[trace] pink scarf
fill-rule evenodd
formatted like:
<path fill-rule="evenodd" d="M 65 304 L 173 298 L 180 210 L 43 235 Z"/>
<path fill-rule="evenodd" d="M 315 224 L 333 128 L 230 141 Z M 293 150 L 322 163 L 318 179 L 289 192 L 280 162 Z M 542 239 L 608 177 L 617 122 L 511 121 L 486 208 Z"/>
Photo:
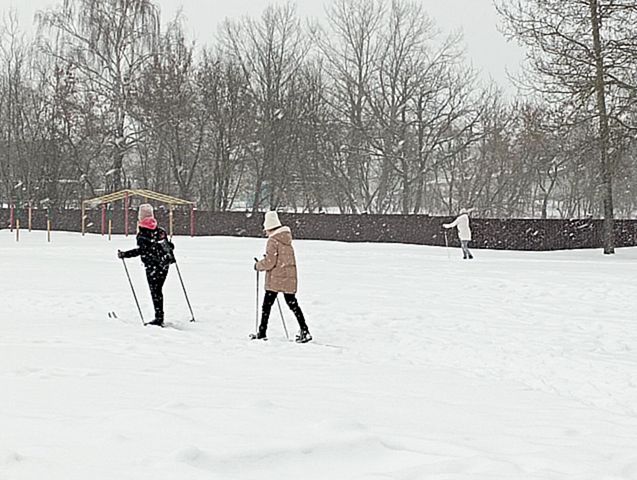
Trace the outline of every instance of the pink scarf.
<path fill-rule="evenodd" d="M 139 222 L 139 226 L 150 230 L 154 230 L 157 228 L 158 224 L 156 219 L 152 217 L 147 217 L 145 218 Z"/>

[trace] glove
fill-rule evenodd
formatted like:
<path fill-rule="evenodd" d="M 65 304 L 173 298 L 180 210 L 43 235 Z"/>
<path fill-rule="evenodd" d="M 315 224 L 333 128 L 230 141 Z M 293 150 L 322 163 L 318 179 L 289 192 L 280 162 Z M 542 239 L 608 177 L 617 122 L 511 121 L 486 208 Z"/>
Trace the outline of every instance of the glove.
<path fill-rule="evenodd" d="M 122 259 L 126 257 L 124 257 L 124 252 L 123 252 L 120 250 L 118 250 L 117 254 L 118 258 Z"/>

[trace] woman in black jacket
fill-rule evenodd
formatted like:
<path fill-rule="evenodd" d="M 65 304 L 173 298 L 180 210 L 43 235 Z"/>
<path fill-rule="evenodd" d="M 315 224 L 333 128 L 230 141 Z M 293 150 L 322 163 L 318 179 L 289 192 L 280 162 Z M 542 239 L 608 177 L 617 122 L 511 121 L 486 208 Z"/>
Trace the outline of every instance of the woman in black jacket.
<path fill-rule="evenodd" d="M 168 273 L 170 264 L 175 262 L 173 253 L 174 245 L 168 239 L 167 233 L 163 228 L 159 227 L 154 215 L 153 207 L 149 204 L 142 204 L 139 208 L 138 221 L 137 248 L 127 251 L 118 251 L 118 258 L 130 258 L 140 256 L 145 269 L 154 307 L 155 317 L 148 325 L 163 326 L 164 321 L 163 298 L 162 289 Z"/>

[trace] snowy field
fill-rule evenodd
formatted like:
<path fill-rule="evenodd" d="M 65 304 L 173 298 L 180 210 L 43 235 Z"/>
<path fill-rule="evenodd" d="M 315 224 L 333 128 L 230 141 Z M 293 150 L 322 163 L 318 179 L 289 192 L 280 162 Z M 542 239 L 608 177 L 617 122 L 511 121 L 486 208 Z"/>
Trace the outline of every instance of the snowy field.
<path fill-rule="evenodd" d="M 24 233 L 19 245 L 7 230 L 0 231 L 0 480 L 10 480 L 371 479 L 494 480 L 540 479 L 609 480 L 637 478 L 637 249 L 627 249 L 608 259 L 598 251 L 539 253 L 477 251 L 474 262 L 462 262 L 459 251 L 417 246 L 296 241 L 300 278 L 299 300 L 317 343 L 302 345 L 286 342 L 276 306 L 272 314 L 269 342 L 249 342 L 246 336 L 254 330 L 255 282 L 252 258 L 262 254 L 266 240 L 230 238 L 175 238 L 178 257 L 198 322 L 188 324 L 189 314 L 175 270 L 171 270 L 165 290 L 167 319 L 180 328 L 142 327 L 117 250 L 134 247 L 134 238 L 117 237 L 111 243 L 99 236 L 55 233 L 50 245 L 42 232 Z M 147 318 L 151 318 L 151 302 L 138 258 L 127 262 Z M 283 306 L 290 330 L 297 331 L 291 313 Z M 107 312 L 115 310 L 120 319 L 110 319 Z"/>

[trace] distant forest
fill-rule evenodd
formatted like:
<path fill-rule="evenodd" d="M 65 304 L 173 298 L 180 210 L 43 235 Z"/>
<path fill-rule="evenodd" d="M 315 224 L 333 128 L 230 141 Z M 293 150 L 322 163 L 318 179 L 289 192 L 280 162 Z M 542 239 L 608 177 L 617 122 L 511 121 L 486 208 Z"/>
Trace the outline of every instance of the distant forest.
<path fill-rule="evenodd" d="M 526 67 L 516 82 L 518 95 L 505 95 L 497 84 L 482 82 L 464 54 L 462 35 L 441 33 L 418 1 L 332 0 L 322 25 L 300 18 L 293 3 L 272 5 L 256 16 L 230 19 L 219 25 L 214 44 L 200 46 L 186 35 L 182 16 L 166 23 L 151 0 L 63 0 L 58 6 L 36 15 L 36 35 L 26 35 L 11 12 L 6 12 L 0 35 L 0 203 L 75 208 L 81 200 L 123 188 L 146 188 L 197 201 L 198 208 L 214 211 L 280 209 L 303 212 L 450 214 L 468 206 L 484 217 L 629 217 L 635 210 L 637 111 L 637 4 L 627 0 L 499 0 L 503 34 L 525 46 Z"/>

